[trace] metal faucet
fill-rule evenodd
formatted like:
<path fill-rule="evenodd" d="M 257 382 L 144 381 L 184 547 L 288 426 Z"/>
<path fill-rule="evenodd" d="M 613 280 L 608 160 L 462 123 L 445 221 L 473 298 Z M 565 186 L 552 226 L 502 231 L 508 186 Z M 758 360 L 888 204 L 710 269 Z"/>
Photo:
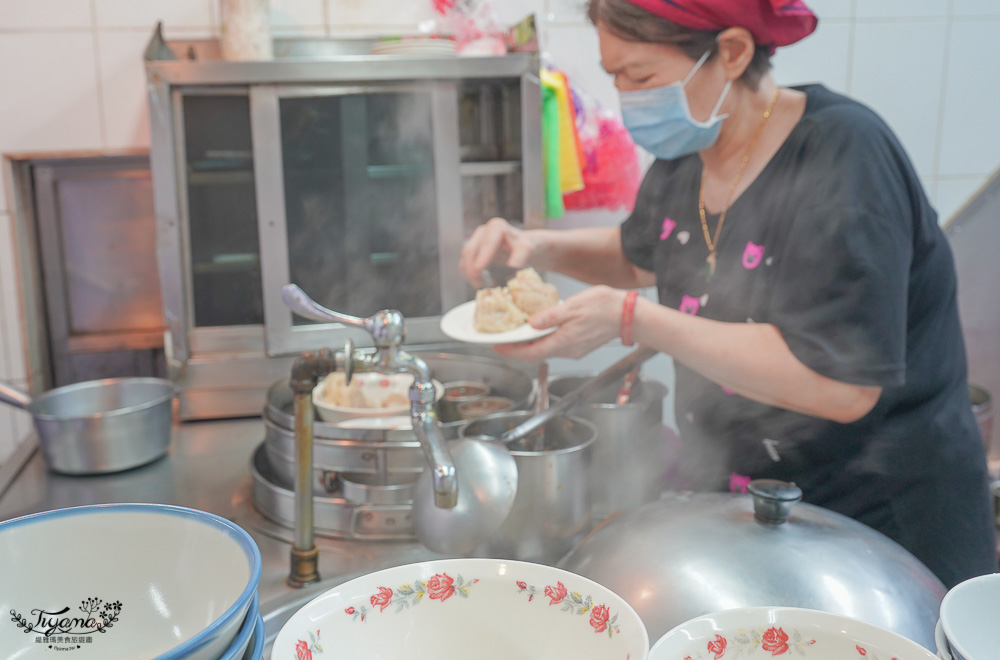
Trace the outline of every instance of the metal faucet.
<path fill-rule="evenodd" d="M 313 418 L 312 391 L 321 379 L 338 368 L 344 371 L 348 383 L 354 372 L 409 373 L 415 377 L 409 392 L 412 425 L 430 465 L 435 493 L 435 505 L 441 508 L 456 507 L 458 492 L 457 474 L 434 410 L 435 392 L 430 370 L 424 361 L 401 348 L 405 338 L 405 319 L 399 311 L 382 310 L 364 319 L 335 312 L 316 303 L 297 285 L 289 284 L 282 288 L 282 298 L 287 307 L 304 318 L 324 322 L 335 322 L 366 330 L 374 339 L 375 353 L 356 352 L 352 341 L 348 340 L 344 351 L 335 353 L 327 349 L 302 354 L 293 363 L 290 385 L 294 393 L 296 473 L 295 478 L 295 503 L 296 517 L 294 539 L 291 555 L 291 571 L 287 581 L 290 586 L 301 587 L 318 581 L 318 553 L 314 539 L 313 510 Z"/>

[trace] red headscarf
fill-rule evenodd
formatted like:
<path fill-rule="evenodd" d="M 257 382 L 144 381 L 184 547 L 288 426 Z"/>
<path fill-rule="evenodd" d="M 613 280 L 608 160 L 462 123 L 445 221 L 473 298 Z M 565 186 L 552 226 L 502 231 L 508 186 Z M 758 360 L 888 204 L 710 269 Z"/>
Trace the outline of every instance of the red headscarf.
<path fill-rule="evenodd" d="M 815 30 L 818 19 L 802 0 L 626 0 L 632 4 L 682 26 L 697 30 L 716 31 L 731 27 L 743 27 L 750 31 L 758 45 L 787 46 L 804 38 Z"/>

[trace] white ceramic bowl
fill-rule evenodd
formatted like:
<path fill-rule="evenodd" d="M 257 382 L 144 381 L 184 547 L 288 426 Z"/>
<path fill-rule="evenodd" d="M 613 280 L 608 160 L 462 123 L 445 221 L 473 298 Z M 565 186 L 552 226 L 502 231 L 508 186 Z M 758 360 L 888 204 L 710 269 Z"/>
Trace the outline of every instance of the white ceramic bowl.
<path fill-rule="evenodd" d="M 948 591 L 941 603 L 940 615 L 941 623 L 951 654 L 955 660 L 996 660 L 1000 655 L 1000 574 L 989 574 L 964 581 Z"/>
<path fill-rule="evenodd" d="M 722 611 L 695 618 L 672 629 L 656 642 L 650 652 L 649 660 L 722 660 L 746 658 L 802 657 L 811 660 L 938 660 L 935 655 L 915 642 L 885 629 L 851 618 L 810 609 L 783 607 L 752 607 Z"/>
<path fill-rule="evenodd" d="M 941 620 L 939 618 L 935 627 L 935 644 L 937 648 L 937 655 L 942 660 L 952 660 L 947 640 L 945 636 Z"/>
<path fill-rule="evenodd" d="M 258 547 L 244 530 L 224 518 L 193 509 L 155 504 L 107 504 L 55 510 L 0 522 L 0 658 L 34 659 L 71 656 L 74 660 L 143 659 L 172 660 L 206 660 L 218 658 L 231 646 L 252 603 L 262 569 Z"/>
<path fill-rule="evenodd" d="M 530 563 L 492 559 L 451 559 L 418 563 L 382 570 L 347 582 L 324 593 L 294 614 L 280 631 L 272 649 L 272 658 L 289 659 L 334 657 L 355 660 L 405 659 L 410 660 L 537 660 L 559 658 L 578 660 L 644 660 L 648 652 L 648 636 L 640 618 L 624 600 L 595 582 L 560 569 Z"/>
<path fill-rule="evenodd" d="M 255 593 L 245 616 L 237 634 L 229 647 L 217 660 L 242 660 L 253 638 L 255 628 L 257 619 L 260 614 L 259 607 L 259 599 L 257 594 Z"/>
<path fill-rule="evenodd" d="M 409 415 L 410 411 L 408 392 L 414 378 L 409 374 L 384 374 L 369 372 L 353 374 L 352 385 L 358 388 L 362 396 L 369 405 L 364 407 L 356 407 L 329 403 L 324 396 L 325 390 L 334 380 L 343 383 L 345 375 L 341 372 L 335 372 L 328 375 L 314 388 L 312 397 L 314 406 L 320 418 L 325 422 L 336 424 L 352 419 Z M 436 380 L 432 380 L 435 387 L 435 401 L 440 400 L 444 393 L 444 386 Z M 385 405 L 386 400 L 406 401 L 397 405 Z"/>

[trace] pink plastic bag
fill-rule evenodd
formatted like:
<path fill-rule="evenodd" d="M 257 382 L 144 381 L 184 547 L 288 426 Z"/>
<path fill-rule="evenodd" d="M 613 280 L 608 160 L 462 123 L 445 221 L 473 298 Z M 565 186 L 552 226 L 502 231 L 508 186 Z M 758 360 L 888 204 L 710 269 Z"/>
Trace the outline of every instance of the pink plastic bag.
<path fill-rule="evenodd" d="M 564 203 L 567 210 L 580 210 L 600 208 L 632 211 L 641 180 L 641 175 L 637 151 L 631 137 L 619 118 L 593 101 L 586 100 L 574 91 L 573 96 L 577 119 L 577 127 L 585 160 L 582 172 L 584 185 L 582 190 L 564 195 Z"/>

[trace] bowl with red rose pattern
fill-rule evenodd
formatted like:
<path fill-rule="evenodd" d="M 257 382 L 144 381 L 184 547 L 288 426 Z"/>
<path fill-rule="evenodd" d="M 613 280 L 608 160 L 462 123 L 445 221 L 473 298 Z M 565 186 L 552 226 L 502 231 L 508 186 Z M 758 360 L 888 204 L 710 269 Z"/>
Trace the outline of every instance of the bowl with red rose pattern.
<path fill-rule="evenodd" d="M 427 561 L 382 570 L 342 583 L 319 596 L 297 611 L 278 633 L 270 656 L 276 660 L 468 660 L 550 660 L 557 657 L 578 660 L 645 660 L 650 642 L 640 617 L 622 598 L 591 580 L 563 570 L 532 563 L 494 559 L 470 558 Z"/>
<path fill-rule="evenodd" d="M 815 610 L 786 607 L 752 607 L 722 611 L 697 617 L 670 630 L 655 643 L 649 654 L 649 660 L 741 660 L 799 658 L 803 660 L 938 660 L 936 655 L 915 642 L 888 630 L 856 619 Z"/>

